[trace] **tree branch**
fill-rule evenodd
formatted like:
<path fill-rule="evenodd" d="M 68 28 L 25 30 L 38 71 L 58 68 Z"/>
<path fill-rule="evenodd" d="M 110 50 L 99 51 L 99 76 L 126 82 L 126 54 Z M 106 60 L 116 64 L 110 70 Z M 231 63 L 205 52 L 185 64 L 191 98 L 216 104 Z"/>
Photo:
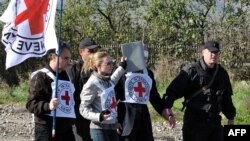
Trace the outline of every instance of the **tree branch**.
<path fill-rule="evenodd" d="M 105 17 L 105 19 L 107 19 L 111 29 L 115 32 L 116 32 L 115 28 L 110 17 L 104 13 L 101 9 L 97 8 L 99 9 L 97 9 L 99 13 Z"/>

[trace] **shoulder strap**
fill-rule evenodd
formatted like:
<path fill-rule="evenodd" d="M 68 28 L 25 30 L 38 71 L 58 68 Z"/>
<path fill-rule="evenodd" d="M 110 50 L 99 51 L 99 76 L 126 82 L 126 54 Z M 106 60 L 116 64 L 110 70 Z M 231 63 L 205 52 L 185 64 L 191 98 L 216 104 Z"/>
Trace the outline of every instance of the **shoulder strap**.
<path fill-rule="evenodd" d="M 198 62 L 191 62 L 186 64 L 182 67 L 182 69 L 183 71 L 188 72 L 190 68 L 196 67 L 197 63 Z"/>
<path fill-rule="evenodd" d="M 183 106 L 181 110 L 182 112 L 185 108 L 185 107 L 187 104 L 188 103 L 195 97 L 203 91 L 207 90 L 212 84 L 214 81 L 217 73 L 218 73 L 219 66 L 220 65 L 216 64 L 216 69 L 212 77 L 212 78 L 208 84 L 204 86 L 200 89 L 194 93 L 188 98 L 190 99 L 188 99 L 183 102 Z"/>
<path fill-rule="evenodd" d="M 144 68 L 143 71 L 143 73 L 148 75 L 148 71 L 147 68 Z"/>
<path fill-rule="evenodd" d="M 42 72 L 47 74 L 51 79 L 55 80 L 56 77 L 55 77 L 53 73 L 48 70 L 47 68 L 43 68 L 43 69 L 38 70 L 34 72 L 31 74 L 31 78 L 36 74 L 39 72 Z"/>

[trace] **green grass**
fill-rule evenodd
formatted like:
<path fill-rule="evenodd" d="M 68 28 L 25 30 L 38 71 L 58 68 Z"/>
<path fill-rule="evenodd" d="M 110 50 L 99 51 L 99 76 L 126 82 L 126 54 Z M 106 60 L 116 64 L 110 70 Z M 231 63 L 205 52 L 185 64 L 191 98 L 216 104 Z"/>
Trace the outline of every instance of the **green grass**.
<path fill-rule="evenodd" d="M 243 81 L 245 82 L 235 83 L 234 86 L 234 90 L 233 101 L 237 111 L 236 118 L 236 123 L 241 124 L 250 124 L 250 82 L 247 82 Z"/>
<path fill-rule="evenodd" d="M 0 104 L 14 103 L 23 104 L 26 102 L 28 93 L 28 81 L 24 81 L 26 82 L 21 83 L 19 86 L 11 88 L 12 87 L 9 87 L 5 84 L 1 84 L 0 89 L 0 95 L 1 93 L 0 100 Z"/>
<path fill-rule="evenodd" d="M 177 121 L 182 121 L 183 116 L 183 112 L 181 112 L 182 106 L 183 98 L 176 100 L 173 107 L 173 111 L 175 115 Z M 165 121 L 165 119 L 164 119 L 160 116 L 159 115 L 153 108 L 151 104 L 149 103 L 148 105 L 150 112 L 152 120 L 153 121 Z M 168 85 L 158 84 L 158 90 L 161 95 L 161 97 L 162 97 L 166 90 L 166 86 Z"/>

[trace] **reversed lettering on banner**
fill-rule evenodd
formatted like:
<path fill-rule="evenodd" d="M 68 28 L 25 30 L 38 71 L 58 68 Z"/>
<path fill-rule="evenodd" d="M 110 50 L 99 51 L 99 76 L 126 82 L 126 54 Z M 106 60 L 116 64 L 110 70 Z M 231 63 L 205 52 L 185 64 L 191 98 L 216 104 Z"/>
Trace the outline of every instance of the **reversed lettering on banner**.
<path fill-rule="evenodd" d="M 3 14 L 0 18 L 0 21 L 4 22 L 5 24 L 3 28 L 2 35 L 2 42 L 5 46 L 5 50 L 7 54 L 6 57 L 6 69 L 19 64 L 29 58 L 34 57 L 41 57 L 45 55 L 47 50 L 54 49 L 58 48 L 57 40 L 54 27 L 56 8 L 57 0 L 11 0 L 7 8 Z"/>

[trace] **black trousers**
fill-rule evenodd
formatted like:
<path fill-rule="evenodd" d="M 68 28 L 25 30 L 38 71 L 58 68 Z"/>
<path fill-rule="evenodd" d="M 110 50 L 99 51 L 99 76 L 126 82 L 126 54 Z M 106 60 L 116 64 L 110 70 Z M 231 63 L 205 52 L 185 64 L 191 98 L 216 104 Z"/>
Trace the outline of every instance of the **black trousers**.
<path fill-rule="evenodd" d="M 187 109 L 185 112 L 184 116 L 183 133 L 183 141 L 223 141 L 223 127 L 221 124 L 221 117 L 219 114 L 215 114 L 207 113 L 203 111 L 199 111 L 192 109 Z"/>
<path fill-rule="evenodd" d="M 35 141 L 75 141 L 75 138 L 72 129 L 72 125 L 67 126 L 63 125 L 60 125 L 56 124 L 56 129 L 55 136 L 56 137 L 52 138 L 52 125 L 50 124 L 41 124 L 35 123 Z"/>
<path fill-rule="evenodd" d="M 153 133 L 152 128 L 152 126 L 150 116 L 148 109 L 145 105 L 134 105 L 134 108 L 132 105 L 132 111 L 135 112 L 135 117 L 130 119 L 130 120 L 134 119 L 134 122 L 131 133 L 127 136 L 119 136 L 120 140 L 121 141 L 154 141 Z M 127 122 L 126 124 L 128 124 L 128 122 L 132 122 L 130 121 L 124 121 Z M 131 107 L 131 104 L 130 105 Z"/>
<path fill-rule="evenodd" d="M 76 141 L 92 141 L 90 134 L 90 120 L 88 120 L 82 117 L 77 117 L 75 123 L 74 132 L 76 139 Z"/>

